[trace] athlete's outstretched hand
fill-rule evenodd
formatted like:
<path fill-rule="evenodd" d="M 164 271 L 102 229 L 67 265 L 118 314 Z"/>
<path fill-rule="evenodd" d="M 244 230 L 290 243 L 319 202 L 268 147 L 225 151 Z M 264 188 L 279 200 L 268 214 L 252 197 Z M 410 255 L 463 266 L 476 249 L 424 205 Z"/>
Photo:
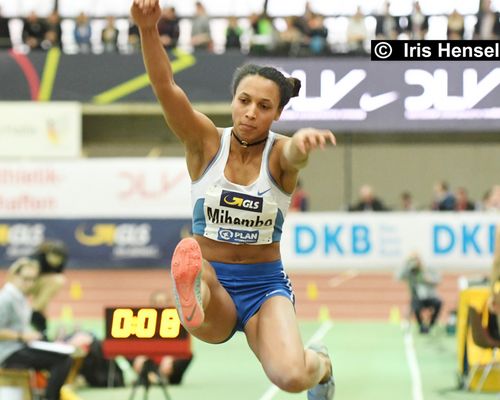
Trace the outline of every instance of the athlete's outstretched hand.
<path fill-rule="evenodd" d="M 134 21 L 139 28 L 145 29 L 149 28 L 156 27 L 161 15 L 161 9 L 159 5 L 159 0 L 133 0 L 131 8 L 131 15 Z"/>
<path fill-rule="evenodd" d="M 304 155 L 308 155 L 311 151 L 319 148 L 324 149 L 326 144 L 330 143 L 336 146 L 336 138 L 330 130 L 321 130 L 313 128 L 304 128 L 299 130 L 292 136 L 291 145 Z"/>

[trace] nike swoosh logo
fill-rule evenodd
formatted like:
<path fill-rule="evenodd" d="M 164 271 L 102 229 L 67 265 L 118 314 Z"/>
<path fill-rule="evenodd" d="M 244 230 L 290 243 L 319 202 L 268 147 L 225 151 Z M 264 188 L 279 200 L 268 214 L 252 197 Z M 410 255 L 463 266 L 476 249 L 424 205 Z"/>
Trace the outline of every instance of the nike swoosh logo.
<path fill-rule="evenodd" d="M 270 188 L 267 189 L 267 190 L 260 192 L 262 191 L 258 191 L 258 196 L 262 196 L 263 195 L 272 189 Z"/>
<path fill-rule="evenodd" d="M 196 309 L 197 306 L 195 304 L 192 309 L 191 314 L 188 316 L 186 316 L 186 320 L 189 322 L 193 319 Z"/>
<path fill-rule="evenodd" d="M 361 97 L 359 102 L 360 108 L 367 112 L 370 112 L 387 105 L 397 100 L 398 98 L 398 93 L 394 91 L 384 93 L 376 96 L 372 96 L 368 93 L 364 93 Z"/>

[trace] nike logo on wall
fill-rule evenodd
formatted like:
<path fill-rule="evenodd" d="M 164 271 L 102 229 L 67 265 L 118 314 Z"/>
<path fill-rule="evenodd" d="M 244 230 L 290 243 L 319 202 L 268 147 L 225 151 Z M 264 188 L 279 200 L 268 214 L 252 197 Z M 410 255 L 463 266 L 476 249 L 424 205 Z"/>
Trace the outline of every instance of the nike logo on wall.
<path fill-rule="evenodd" d="M 270 188 L 268 188 L 268 189 L 261 192 L 259 189 L 258 194 L 258 196 L 262 196 L 263 195 L 272 189 Z"/>
<path fill-rule="evenodd" d="M 367 112 L 370 112 L 387 105 L 397 100 L 398 98 L 398 93 L 394 91 L 389 92 L 374 96 L 372 96 L 368 93 L 365 93 L 361 96 L 359 104 L 360 104 L 360 108 Z"/>

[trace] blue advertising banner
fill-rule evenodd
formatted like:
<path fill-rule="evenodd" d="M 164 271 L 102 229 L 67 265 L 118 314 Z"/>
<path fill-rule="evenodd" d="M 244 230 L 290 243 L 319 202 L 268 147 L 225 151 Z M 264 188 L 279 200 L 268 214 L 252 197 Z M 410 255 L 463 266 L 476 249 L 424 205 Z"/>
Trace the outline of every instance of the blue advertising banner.
<path fill-rule="evenodd" d="M 0 219 L 0 266 L 6 267 L 19 257 L 31 255 L 37 245 L 47 239 L 60 239 L 68 246 L 69 254 L 68 268 L 85 268 L 164 267 L 168 266 L 174 249 L 179 240 L 191 232 L 191 219 L 184 219 L 8 219 Z"/>

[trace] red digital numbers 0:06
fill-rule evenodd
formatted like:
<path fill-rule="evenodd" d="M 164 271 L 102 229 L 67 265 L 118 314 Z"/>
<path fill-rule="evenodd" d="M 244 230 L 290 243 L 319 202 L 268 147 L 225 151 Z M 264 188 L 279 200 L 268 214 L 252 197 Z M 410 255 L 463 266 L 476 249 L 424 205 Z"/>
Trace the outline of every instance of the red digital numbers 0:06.
<path fill-rule="evenodd" d="M 134 316 L 134 310 L 129 308 L 118 308 L 113 311 L 111 329 L 111 336 L 114 338 L 127 338 L 131 336 L 146 339 L 152 338 L 156 335 L 158 329 L 158 335 L 162 338 L 170 339 L 178 337 L 180 332 L 180 320 L 178 315 L 176 309 L 170 308 L 159 310 L 152 308 L 141 308 Z M 161 310 L 159 329 L 158 326 L 158 314 Z"/>

